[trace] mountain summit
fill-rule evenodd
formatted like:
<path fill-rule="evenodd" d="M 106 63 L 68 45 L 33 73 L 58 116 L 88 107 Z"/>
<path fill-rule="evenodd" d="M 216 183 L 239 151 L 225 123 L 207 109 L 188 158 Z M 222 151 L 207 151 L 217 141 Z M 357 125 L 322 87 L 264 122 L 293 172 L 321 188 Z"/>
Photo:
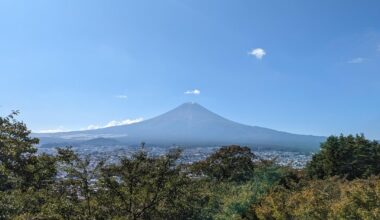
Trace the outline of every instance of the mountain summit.
<path fill-rule="evenodd" d="M 170 146 L 174 144 L 182 146 L 201 146 L 239 144 L 254 147 L 266 147 L 286 149 L 311 150 L 318 149 L 319 145 L 325 138 L 317 136 L 300 135 L 283 132 L 261 127 L 240 124 L 224 118 L 210 111 L 197 103 L 189 102 L 181 105 L 172 110 L 154 118 L 133 124 L 117 126 L 93 130 L 67 132 L 48 134 L 41 134 L 35 135 L 41 138 L 43 143 L 47 143 L 58 140 L 63 141 L 76 141 L 93 139 L 98 138 L 107 138 L 114 139 L 122 143 L 133 145 L 141 143 L 143 141 L 149 144 Z"/>

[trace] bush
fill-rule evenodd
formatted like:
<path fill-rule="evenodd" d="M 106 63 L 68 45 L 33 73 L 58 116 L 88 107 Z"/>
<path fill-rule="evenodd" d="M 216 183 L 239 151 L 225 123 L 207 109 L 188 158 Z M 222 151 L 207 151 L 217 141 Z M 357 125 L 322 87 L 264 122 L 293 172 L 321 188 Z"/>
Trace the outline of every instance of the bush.
<path fill-rule="evenodd" d="M 251 211 L 256 218 L 261 219 L 352 219 L 379 219 L 380 215 L 380 179 L 375 177 L 365 180 L 360 179 L 352 181 L 343 180 L 335 177 L 324 180 L 312 180 L 305 186 L 295 190 L 291 190 L 280 187 L 272 189 L 259 203 L 253 205 Z"/>

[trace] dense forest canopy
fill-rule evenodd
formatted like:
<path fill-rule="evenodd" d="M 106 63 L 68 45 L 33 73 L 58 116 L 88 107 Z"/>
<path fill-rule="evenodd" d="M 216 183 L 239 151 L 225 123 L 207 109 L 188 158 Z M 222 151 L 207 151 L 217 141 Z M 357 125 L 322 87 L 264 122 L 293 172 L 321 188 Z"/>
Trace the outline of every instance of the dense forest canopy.
<path fill-rule="evenodd" d="M 321 146 L 321 150 L 315 154 L 305 169 L 294 169 L 288 166 L 279 166 L 274 161 L 258 160 L 248 147 L 232 146 L 222 147 L 207 158 L 192 164 L 182 164 L 177 161 L 181 156 L 181 150 L 171 150 L 165 156 L 151 157 L 143 149 L 133 155 L 120 158 L 119 163 L 110 164 L 105 161 L 95 161 L 89 156 L 76 154 L 71 148 L 60 148 L 55 155 L 38 154 L 35 146 L 39 140 L 31 137 L 26 125 L 16 119 L 17 111 L 8 116 L 0 118 L 0 219 L 380 219 L 380 180 L 377 176 L 380 172 L 380 145 L 375 141 L 368 141 L 363 135 L 330 137 Z"/>

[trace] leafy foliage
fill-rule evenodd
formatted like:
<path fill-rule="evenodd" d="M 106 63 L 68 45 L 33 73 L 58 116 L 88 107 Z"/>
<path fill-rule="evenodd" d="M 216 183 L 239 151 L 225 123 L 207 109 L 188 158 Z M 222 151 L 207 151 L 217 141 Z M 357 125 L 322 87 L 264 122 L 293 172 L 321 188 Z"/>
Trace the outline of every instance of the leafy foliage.
<path fill-rule="evenodd" d="M 20 187 L 24 189 L 30 187 L 34 187 L 40 189 L 47 186 L 47 184 L 51 183 L 56 174 L 56 170 L 54 168 L 55 161 L 53 157 L 46 155 L 36 156 L 36 148 L 33 146 L 38 143 L 38 139 L 29 137 L 30 132 L 24 123 L 18 121 L 14 118 L 19 112 L 14 112 L 5 118 L 0 117 L 0 190 L 10 189 Z"/>
<path fill-rule="evenodd" d="M 137 219 L 141 218 L 146 219 L 153 215 L 157 219 L 185 219 L 196 214 L 194 209 L 190 208 L 191 203 L 195 201 L 197 197 L 196 192 L 191 186 L 191 180 L 180 168 L 176 163 L 180 155 L 180 151 L 175 150 L 162 157 L 154 158 L 148 157 L 146 153 L 142 151 L 134 155 L 130 158 L 122 158 L 120 164 L 113 164 L 102 169 L 101 173 L 99 193 L 103 197 L 107 197 L 103 200 L 99 200 L 100 204 L 106 211 L 111 216 L 127 217 L 129 219 Z M 114 198 L 111 204 L 106 198 Z"/>
<path fill-rule="evenodd" d="M 350 135 L 346 137 L 342 135 L 338 137 L 330 136 L 321 146 L 321 151 L 313 156 L 312 160 L 307 164 L 306 171 L 309 176 L 319 178 L 324 178 L 334 176 L 344 177 L 351 180 L 357 178 L 363 178 L 380 174 L 380 144 L 375 141 L 369 141 L 362 135 L 358 135 L 354 136 Z"/>
<path fill-rule="evenodd" d="M 258 219 L 348 219 L 378 219 L 380 216 L 380 180 L 373 177 L 365 180 L 355 180 L 351 182 L 346 180 L 342 180 L 338 178 L 331 178 L 324 180 L 312 180 L 304 187 L 294 190 L 290 190 L 282 188 L 275 188 L 260 201 L 260 203 L 254 205 L 251 210 Z"/>
<path fill-rule="evenodd" d="M 235 181 L 237 182 L 249 180 L 253 176 L 254 170 L 254 162 L 255 156 L 248 147 L 242 147 L 234 145 L 231 146 L 223 147 L 211 155 L 205 160 L 195 163 L 192 167 L 193 172 L 201 175 L 205 175 L 208 177 L 217 181 Z"/>

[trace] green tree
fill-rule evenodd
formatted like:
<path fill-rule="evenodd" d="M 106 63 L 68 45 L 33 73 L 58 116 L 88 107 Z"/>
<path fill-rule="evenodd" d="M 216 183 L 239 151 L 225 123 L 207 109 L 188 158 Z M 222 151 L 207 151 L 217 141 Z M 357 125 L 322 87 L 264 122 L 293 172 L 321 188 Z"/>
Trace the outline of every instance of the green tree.
<path fill-rule="evenodd" d="M 0 205 L 0 218 L 11 219 L 22 213 L 38 213 L 43 204 L 47 202 L 46 191 L 53 185 L 57 171 L 56 166 L 56 161 L 55 157 L 44 154 L 39 155 L 35 146 L 38 142 L 38 139 L 31 137 L 30 132 L 24 123 L 16 120 L 18 112 L 14 112 L 6 117 L 0 117 Z"/>
<path fill-rule="evenodd" d="M 129 157 L 125 157 L 121 159 L 120 163 L 110 165 L 102 169 L 102 175 L 100 181 L 99 194 L 103 199 L 99 199 L 100 205 L 108 216 L 103 215 L 104 218 L 116 217 L 128 219 L 193 219 L 197 212 L 197 195 L 196 188 L 191 187 L 192 181 L 177 162 L 180 156 L 180 151 L 173 150 L 164 156 L 158 157 L 149 157 L 143 150 Z"/>
<path fill-rule="evenodd" d="M 191 167 L 192 172 L 198 175 L 204 175 L 208 177 L 217 181 L 237 181 L 235 182 L 245 181 L 249 180 L 253 175 L 254 171 L 254 162 L 255 156 L 248 147 L 242 147 L 235 145 L 227 146 L 221 148 L 211 155 L 204 160 L 194 163 Z"/>
<path fill-rule="evenodd" d="M 367 177 L 380 174 L 380 146 L 378 142 L 368 140 L 362 135 L 351 136 L 353 135 L 345 136 L 342 135 L 338 137 L 330 136 L 325 142 L 321 144 L 321 150 L 317 154 L 313 155 L 312 160 L 306 165 L 306 172 L 310 177 L 323 178 L 336 175 L 342 177 L 344 177 L 350 180 L 357 178 Z"/>
<path fill-rule="evenodd" d="M 94 219 L 96 215 L 97 203 L 96 204 L 97 188 L 96 182 L 99 177 L 99 170 L 104 166 L 104 161 L 95 161 L 89 155 L 81 157 L 69 148 L 58 148 L 56 157 L 58 162 L 58 166 L 62 176 L 64 177 L 57 178 L 55 185 L 50 192 L 56 196 L 50 202 L 57 205 L 47 207 L 50 208 L 45 210 L 47 214 L 53 210 L 49 209 L 55 209 L 53 212 L 57 213 L 61 216 L 66 219 L 75 217 L 78 218 L 80 217 L 84 219 Z"/>

